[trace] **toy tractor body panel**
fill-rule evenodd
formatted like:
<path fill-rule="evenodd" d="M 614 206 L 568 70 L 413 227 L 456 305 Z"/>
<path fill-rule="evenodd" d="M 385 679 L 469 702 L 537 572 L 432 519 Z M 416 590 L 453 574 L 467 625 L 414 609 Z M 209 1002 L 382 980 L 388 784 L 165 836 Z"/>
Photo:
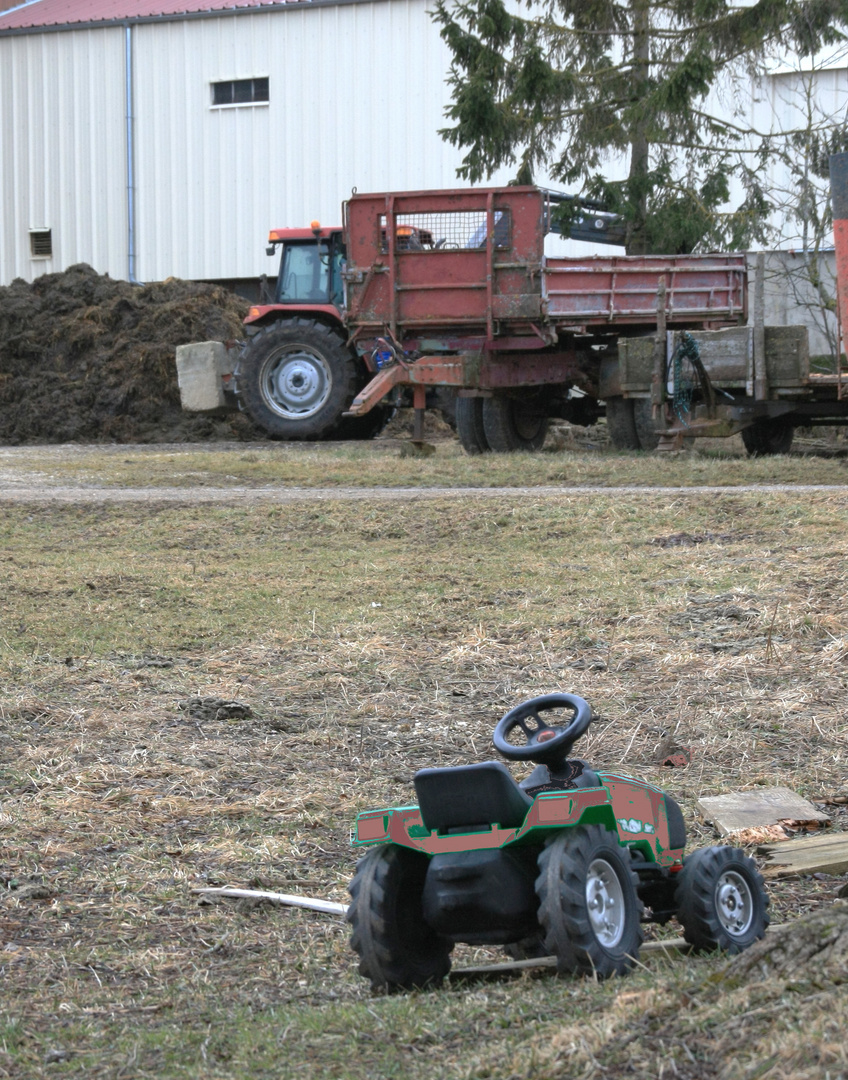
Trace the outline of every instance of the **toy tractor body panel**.
<path fill-rule="evenodd" d="M 520 826 L 505 828 L 498 822 L 478 826 L 466 832 L 454 827 L 429 829 L 424 823 L 419 806 L 366 811 L 357 816 L 352 841 L 357 846 L 391 842 L 422 852 L 429 856 L 523 845 L 543 845 L 551 832 L 584 824 L 599 824 L 616 833 L 620 843 L 640 850 L 647 861 L 669 868 L 681 867 L 685 837 L 671 834 L 668 817 L 676 818 L 679 808 L 667 809 L 668 797 L 659 789 L 647 783 L 613 774 L 599 773 L 600 787 L 539 794 L 532 802 Z M 672 839 L 681 841 L 673 847 Z"/>

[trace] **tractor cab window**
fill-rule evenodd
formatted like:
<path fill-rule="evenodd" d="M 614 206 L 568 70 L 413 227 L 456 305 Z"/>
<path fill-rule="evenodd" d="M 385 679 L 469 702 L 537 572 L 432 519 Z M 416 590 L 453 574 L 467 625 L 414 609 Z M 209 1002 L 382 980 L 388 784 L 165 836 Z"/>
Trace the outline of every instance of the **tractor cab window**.
<path fill-rule="evenodd" d="M 342 302 L 341 265 L 344 250 L 334 236 L 331 240 L 320 240 L 285 243 L 278 279 L 276 302 L 286 304 L 332 304 L 338 307 Z"/>

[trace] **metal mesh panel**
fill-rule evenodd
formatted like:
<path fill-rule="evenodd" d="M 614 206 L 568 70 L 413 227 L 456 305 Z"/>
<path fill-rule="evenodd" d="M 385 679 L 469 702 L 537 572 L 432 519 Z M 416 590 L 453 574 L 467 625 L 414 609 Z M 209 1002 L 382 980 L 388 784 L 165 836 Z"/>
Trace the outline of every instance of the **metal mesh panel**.
<path fill-rule="evenodd" d="M 457 250 L 482 249 L 486 244 L 486 211 L 456 211 L 452 212 L 431 212 L 395 215 L 397 251 Z M 510 247 L 510 210 L 496 210 L 494 214 L 495 220 L 495 247 L 501 249 Z M 383 239 L 383 251 L 387 250 L 385 239 L 386 233 L 386 216 L 382 215 L 380 222 Z"/>

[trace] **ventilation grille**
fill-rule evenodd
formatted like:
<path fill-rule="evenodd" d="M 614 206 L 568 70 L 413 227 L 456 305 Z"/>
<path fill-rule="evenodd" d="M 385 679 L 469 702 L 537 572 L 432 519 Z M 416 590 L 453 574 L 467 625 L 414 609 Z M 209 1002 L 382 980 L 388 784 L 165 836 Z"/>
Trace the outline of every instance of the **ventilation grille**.
<path fill-rule="evenodd" d="M 43 258 L 52 257 L 53 252 L 52 243 L 52 229 L 33 229 L 29 232 L 31 252 L 32 257 Z"/>

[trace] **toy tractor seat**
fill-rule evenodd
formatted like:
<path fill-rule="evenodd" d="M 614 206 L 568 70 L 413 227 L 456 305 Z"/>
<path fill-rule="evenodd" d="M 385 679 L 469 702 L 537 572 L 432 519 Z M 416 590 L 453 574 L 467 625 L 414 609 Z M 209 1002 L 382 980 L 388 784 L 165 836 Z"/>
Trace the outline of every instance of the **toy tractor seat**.
<path fill-rule="evenodd" d="M 504 828 L 517 828 L 522 824 L 534 800 L 521 789 L 504 764 L 495 760 L 471 765 L 443 768 L 425 768 L 416 773 L 414 782 L 423 823 L 427 829 L 441 833 L 464 832 L 487 829 L 495 823 Z"/>

